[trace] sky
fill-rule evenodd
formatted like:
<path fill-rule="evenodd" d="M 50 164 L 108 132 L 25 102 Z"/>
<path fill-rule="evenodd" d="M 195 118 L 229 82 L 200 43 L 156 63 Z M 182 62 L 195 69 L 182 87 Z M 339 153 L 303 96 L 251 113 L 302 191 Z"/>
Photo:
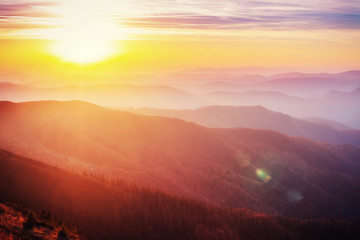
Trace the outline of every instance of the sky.
<path fill-rule="evenodd" d="M 0 5 L 0 71 L 37 71 L 44 70 L 59 71 L 79 69 L 101 73 L 130 72 L 173 71 L 181 69 L 205 67 L 228 67 L 232 68 L 250 66 L 293 68 L 306 71 L 327 71 L 331 72 L 359 68 L 360 62 L 360 1 L 321 0 L 285 1 L 276 0 L 244 1 L 226 0 L 222 1 L 206 0 L 159 0 L 155 1 L 139 0 L 48 0 L 1 0 Z"/>

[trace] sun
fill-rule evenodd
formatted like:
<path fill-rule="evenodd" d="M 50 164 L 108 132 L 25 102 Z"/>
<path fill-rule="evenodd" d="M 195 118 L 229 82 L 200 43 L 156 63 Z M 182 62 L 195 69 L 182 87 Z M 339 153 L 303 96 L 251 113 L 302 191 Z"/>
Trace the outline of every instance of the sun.
<path fill-rule="evenodd" d="M 87 1 L 78 0 L 76 1 L 64 1 L 62 6 L 58 8 L 56 13 L 63 16 L 55 33 L 55 42 L 51 47 L 51 52 L 62 59 L 63 61 L 81 64 L 95 63 L 106 59 L 117 53 L 117 50 L 113 40 L 111 39 L 116 28 L 112 22 L 107 19 L 103 12 L 99 11 L 100 8 L 95 4 L 93 4 L 98 2 L 89 0 Z"/>
<path fill-rule="evenodd" d="M 97 30 L 94 30 L 94 33 L 82 35 L 77 33 L 76 34 L 66 35 L 61 39 L 57 39 L 52 47 L 52 53 L 59 57 L 64 61 L 82 64 L 92 63 L 102 61 L 108 58 L 116 53 L 115 44 L 110 40 L 98 38 L 96 34 Z"/>

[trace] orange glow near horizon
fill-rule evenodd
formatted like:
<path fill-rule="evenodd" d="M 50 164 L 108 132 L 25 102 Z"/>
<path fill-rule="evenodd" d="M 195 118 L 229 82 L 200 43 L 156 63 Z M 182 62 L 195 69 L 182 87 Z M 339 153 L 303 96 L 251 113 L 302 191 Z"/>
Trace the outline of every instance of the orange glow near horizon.
<path fill-rule="evenodd" d="M 86 44 L 74 39 L 62 42 L 57 40 L 31 40 L 25 39 L 19 40 L 9 39 L 0 41 L 0 72 L 25 72 L 70 73 L 83 71 L 87 74 L 98 75 L 140 74 L 166 73 L 194 68 L 232 68 L 248 66 L 254 66 L 274 68 L 283 67 L 287 72 L 286 68 L 301 71 L 324 72 L 338 72 L 357 68 L 360 52 L 353 44 L 345 44 L 340 48 L 337 43 L 312 42 L 288 43 L 278 44 L 271 41 L 257 46 L 253 43 L 246 40 L 232 41 L 210 41 L 200 42 L 196 41 L 150 40 L 133 40 L 109 41 L 111 45 L 103 44 L 102 49 L 89 53 L 86 48 L 93 48 L 100 44 L 102 40 L 98 42 L 94 40 Z M 115 49 L 114 53 L 107 56 L 109 49 Z M 81 49 L 72 49 L 79 45 Z M 53 53 L 57 48 L 57 54 Z"/>
<path fill-rule="evenodd" d="M 88 74 L 100 75 L 104 74 L 113 75 L 133 73 L 139 74 L 172 72 L 186 69 L 203 68 L 234 68 L 250 66 L 287 69 L 284 71 L 336 72 L 360 68 L 360 50 L 359 46 L 360 32 L 352 15 L 348 13 L 352 8 L 339 1 L 332 10 L 323 8 L 320 0 L 302 3 L 297 6 L 290 6 L 282 1 L 268 2 L 254 4 L 250 1 L 239 4 L 212 2 L 203 3 L 196 1 L 170 1 L 162 0 L 152 4 L 146 1 L 80 0 L 55 0 L 51 3 L 44 3 L 31 0 L 19 0 L 19 4 L 3 2 L 4 15 L 0 28 L 0 72 L 40 72 L 44 71 L 57 72 L 87 71 Z M 340 16 L 337 9 L 346 9 Z M 325 11 L 329 14 L 318 14 Z"/>

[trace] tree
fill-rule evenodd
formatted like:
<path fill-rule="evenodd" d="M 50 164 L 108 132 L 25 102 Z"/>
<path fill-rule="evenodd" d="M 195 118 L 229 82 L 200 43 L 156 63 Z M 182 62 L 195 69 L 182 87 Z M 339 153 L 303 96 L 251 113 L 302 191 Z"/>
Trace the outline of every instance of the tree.
<path fill-rule="evenodd" d="M 37 220 L 36 214 L 32 211 L 29 211 L 26 222 L 25 222 L 23 226 L 25 230 L 26 229 L 30 229 L 29 230 L 33 229 L 34 225 L 35 227 L 38 221 Z"/>
<path fill-rule="evenodd" d="M 64 227 L 65 226 L 62 226 L 60 231 L 58 233 L 58 238 L 56 239 L 61 240 L 69 240 L 68 234 L 67 233 Z"/>

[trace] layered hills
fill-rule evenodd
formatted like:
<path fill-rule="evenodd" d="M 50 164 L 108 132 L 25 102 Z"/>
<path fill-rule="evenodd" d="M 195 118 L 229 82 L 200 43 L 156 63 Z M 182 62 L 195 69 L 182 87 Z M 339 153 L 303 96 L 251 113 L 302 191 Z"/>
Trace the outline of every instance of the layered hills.
<path fill-rule="evenodd" d="M 222 81 L 204 83 L 207 87 L 202 90 L 193 89 L 197 87 L 171 85 L 170 78 L 167 83 L 161 84 L 108 83 L 89 85 L 80 85 L 50 86 L 40 87 L 35 84 L 26 83 L 0 82 L 0 100 L 4 100 L 17 102 L 45 100 L 59 100 L 63 101 L 74 100 L 81 100 L 108 107 L 142 107 L 176 109 L 191 109 L 213 105 L 223 105 L 246 106 L 260 105 L 274 111 L 281 112 L 299 118 L 324 118 L 347 124 L 354 128 L 359 128 L 360 111 L 357 107 L 360 97 L 359 90 L 360 84 L 356 74 L 352 75 L 340 74 L 331 77 L 318 79 L 306 78 L 306 74 L 300 74 L 301 79 L 277 79 L 255 84 L 251 86 L 240 86 L 235 82 L 220 82 Z M 296 89 L 301 89 L 305 94 L 295 94 Z M 192 81 L 184 81 L 186 85 L 191 85 Z M 345 75 L 344 79 L 339 78 Z"/>
<path fill-rule="evenodd" d="M 316 142 L 303 138 L 287 136 L 273 131 L 249 129 L 226 129 L 208 128 L 181 120 L 163 117 L 147 116 L 121 111 L 107 109 L 88 103 L 77 101 L 65 102 L 45 101 L 23 103 L 1 102 L 0 107 L 0 147 L 20 155 L 30 157 L 58 167 L 76 172 L 99 175 L 103 174 L 111 178 L 120 178 L 144 186 L 157 188 L 170 193 L 186 196 L 227 207 L 247 208 L 254 211 L 296 217 L 351 217 L 360 215 L 359 196 L 360 149 L 349 145 L 334 145 Z"/>
<path fill-rule="evenodd" d="M 145 108 L 135 109 L 128 109 L 132 112 L 150 115 L 162 116 L 179 118 L 188 121 L 194 122 L 205 126 L 212 127 L 233 128 L 238 127 L 264 129 L 276 131 L 293 136 L 299 136 L 309 138 L 318 141 L 333 143 L 349 143 L 360 147 L 360 131 L 354 130 L 342 124 L 327 120 L 315 119 L 311 119 L 307 121 L 294 118 L 288 115 L 281 113 L 272 111 L 260 106 L 209 106 L 197 109 L 180 110 L 158 109 Z"/>

